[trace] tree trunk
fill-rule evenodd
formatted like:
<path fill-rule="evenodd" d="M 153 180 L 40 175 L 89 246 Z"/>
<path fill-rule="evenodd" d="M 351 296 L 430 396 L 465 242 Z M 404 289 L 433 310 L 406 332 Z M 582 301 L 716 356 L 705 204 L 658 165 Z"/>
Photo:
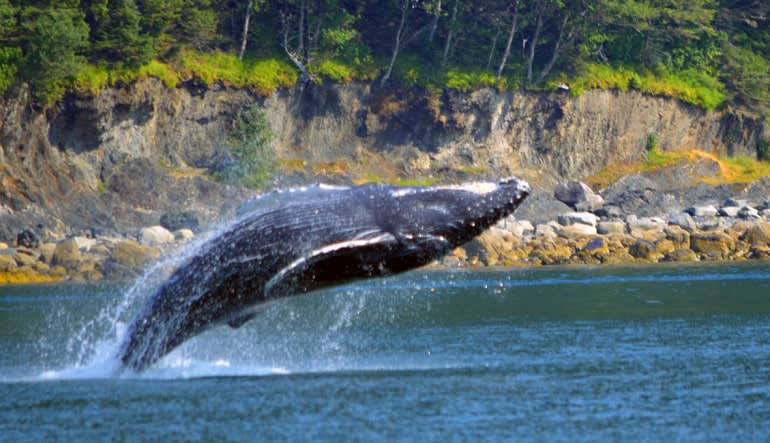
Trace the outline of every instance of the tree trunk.
<path fill-rule="evenodd" d="M 244 22 L 242 35 L 240 48 L 238 56 L 240 61 L 242 60 L 246 49 L 247 43 L 247 39 L 250 22 L 251 13 L 253 8 L 253 0 L 249 0 L 247 3 Z"/>
<path fill-rule="evenodd" d="M 457 17 L 459 0 L 455 0 L 448 34 L 446 39 L 441 65 L 444 66 L 446 62 L 451 45 L 452 40 Z"/>
<path fill-rule="evenodd" d="M 297 52 L 296 50 L 297 56 L 304 58 L 305 47 L 304 42 L 305 38 L 304 34 L 305 26 L 305 18 L 306 0 L 302 0 L 300 4 L 300 14 L 298 22 L 298 33 Z"/>
<path fill-rule="evenodd" d="M 442 2 L 441 0 L 438 0 L 434 18 L 432 23 L 431 26 L 428 41 L 432 44 L 434 37 L 435 32 L 436 32 L 441 12 Z"/>
<path fill-rule="evenodd" d="M 532 39 L 530 43 L 530 50 L 528 62 L 527 75 L 527 83 L 532 83 L 532 77 L 533 65 L 537 43 L 542 26 L 544 10 L 542 0 L 538 4 L 538 13 L 535 31 L 534 31 Z"/>
<path fill-rule="evenodd" d="M 488 70 L 490 68 L 496 47 L 496 43 L 501 31 L 498 26 L 491 45 L 487 63 L 484 70 Z"/>
<path fill-rule="evenodd" d="M 535 82 L 535 83 L 539 83 L 546 77 L 553 67 L 555 63 L 558 58 L 560 49 L 563 42 L 563 35 L 568 23 L 569 19 L 569 15 L 566 15 L 563 19 L 558 38 L 555 44 L 553 52 L 551 58 L 544 68 L 542 69 Z M 571 35 L 568 39 L 571 39 Z"/>
<path fill-rule="evenodd" d="M 516 29 L 517 25 L 518 13 L 519 0 L 515 0 L 514 6 L 513 19 L 512 17 L 511 27 L 506 46 L 503 55 L 502 59 L 497 71 L 497 79 L 500 79 L 503 71 L 507 62 L 508 57 L 509 57 L 513 39 Z"/>
<path fill-rule="evenodd" d="M 381 88 L 389 80 L 400 49 L 402 35 L 409 9 L 409 4 L 410 0 L 401 0 L 401 17 L 398 29 L 396 35 L 396 37 L 391 59 L 386 72 L 380 82 Z"/>

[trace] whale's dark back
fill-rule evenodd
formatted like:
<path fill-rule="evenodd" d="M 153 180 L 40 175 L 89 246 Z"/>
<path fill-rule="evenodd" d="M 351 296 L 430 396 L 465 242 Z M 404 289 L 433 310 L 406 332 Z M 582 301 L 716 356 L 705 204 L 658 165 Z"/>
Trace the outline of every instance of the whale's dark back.
<path fill-rule="evenodd" d="M 267 195 L 258 199 L 256 209 L 217 237 L 202 246 L 193 258 L 178 268 L 150 299 L 148 303 L 133 321 L 119 356 L 124 366 L 140 370 L 151 364 L 187 339 L 214 325 L 226 323 L 236 327 L 253 317 L 255 307 L 268 299 L 298 294 L 356 279 L 385 275 L 409 270 L 426 264 L 473 237 L 502 217 L 512 212 L 530 191 L 525 183 L 513 178 L 489 185 L 486 193 L 465 190 L 461 187 L 429 188 L 400 188 L 380 185 L 343 188 L 319 186 Z"/>

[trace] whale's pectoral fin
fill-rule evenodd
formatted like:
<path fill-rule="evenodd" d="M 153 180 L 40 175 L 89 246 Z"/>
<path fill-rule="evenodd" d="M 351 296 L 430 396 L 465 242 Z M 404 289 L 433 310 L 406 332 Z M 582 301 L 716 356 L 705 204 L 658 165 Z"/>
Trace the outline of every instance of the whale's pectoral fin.
<path fill-rule="evenodd" d="M 258 312 L 253 312 L 248 314 L 238 317 L 232 319 L 227 322 L 227 325 L 234 329 L 240 328 L 244 324 L 251 320 L 257 316 Z"/>
<path fill-rule="evenodd" d="M 384 267 L 385 261 L 394 248 L 399 248 L 400 242 L 391 234 L 383 231 L 371 232 L 364 238 L 357 238 L 323 246 L 294 261 L 274 275 L 265 285 L 265 297 L 268 298 L 296 293 L 301 293 L 327 286 L 332 283 L 337 284 L 342 281 L 388 274 L 389 270 Z"/>

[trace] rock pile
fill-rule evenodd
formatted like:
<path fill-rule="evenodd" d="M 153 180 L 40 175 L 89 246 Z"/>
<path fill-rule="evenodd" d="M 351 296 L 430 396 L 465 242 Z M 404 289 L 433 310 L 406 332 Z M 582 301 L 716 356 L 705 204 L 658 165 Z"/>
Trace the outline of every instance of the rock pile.
<path fill-rule="evenodd" d="M 30 234 L 19 234 L 19 240 L 14 246 L 0 242 L 0 283 L 49 282 L 63 280 L 88 281 L 98 281 L 103 279 L 116 280 L 133 278 L 140 274 L 148 264 L 156 260 L 163 254 L 173 250 L 192 239 L 194 235 L 190 229 L 182 228 L 172 233 L 160 225 L 140 229 L 136 237 L 89 236 L 74 236 L 55 242 L 43 242 L 34 237 L 37 243 L 30 243 Z"/>
<path fill-rule="evenodd" d="M 538 222 L 533 230 L 522 227 L 532 225 L 529 221 L 512 218 L 506 219 L 468 244 L 456 250 L 442 261 L 449 266 L 533 266 L 559 264 L 616 264 L 761 259 L 770 259 L 770 199 L 756 192 L 748 198 L 726 197 L 720 205 L 712 202 L 724 193 L 724 189 L 715 188 L 710 193 L 703 189 L 696 192 L 695 204 L 684 205 L 689 193 L 677 195 L 656 190 L 653 183 L 641 177 L 629 176 L 621 183 L 605 191 L 605 197 L 595 193 L 586 185 L 579 182 L 563 183 L 555 187 L 554 198 L 574 210 L 556 215 L 553 220 Z M 543 204 L 541 196 L 538 207 L 555 207 Z M 639 213 L 627 211 L 635 208 Z"/>

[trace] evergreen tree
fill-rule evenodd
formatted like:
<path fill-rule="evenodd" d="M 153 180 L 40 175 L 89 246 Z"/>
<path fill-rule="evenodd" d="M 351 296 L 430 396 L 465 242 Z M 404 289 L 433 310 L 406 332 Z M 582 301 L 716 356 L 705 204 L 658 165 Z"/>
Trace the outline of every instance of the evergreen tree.
<path fill-rule="evenodd" d="M 22 75 L 31 84 L 33 93 L 40 104 L 47 105 L 62 96 L 83 60 L 81 53 L 88 45 L 88 27 L 85 22 L 83 13 L 78 9 L 76 0 L 34 2 L 20 8 L 20 33 L 18 38 L 22 52 Z"/>
<path fill-rule="evenodd" d="M 134 0 L 89 0 L 90 5 L 88 17 L 91 28 L 92 52 L 100 59 L 114 63 L 130 65 L 139 65 L 147 62 L 152 56 L 152 42 L 150 37 L 141 31 L 141 15 Z"/>
<path fill-rule="evenodd" d="M 16 8 L 10 4 L 9 0 L 0 0 L 0 96 L 4 93 L 16 82 L 18 67 L 21 60 L 21 50 L 14 44 L 17 27 L 15 16 Z"/>

